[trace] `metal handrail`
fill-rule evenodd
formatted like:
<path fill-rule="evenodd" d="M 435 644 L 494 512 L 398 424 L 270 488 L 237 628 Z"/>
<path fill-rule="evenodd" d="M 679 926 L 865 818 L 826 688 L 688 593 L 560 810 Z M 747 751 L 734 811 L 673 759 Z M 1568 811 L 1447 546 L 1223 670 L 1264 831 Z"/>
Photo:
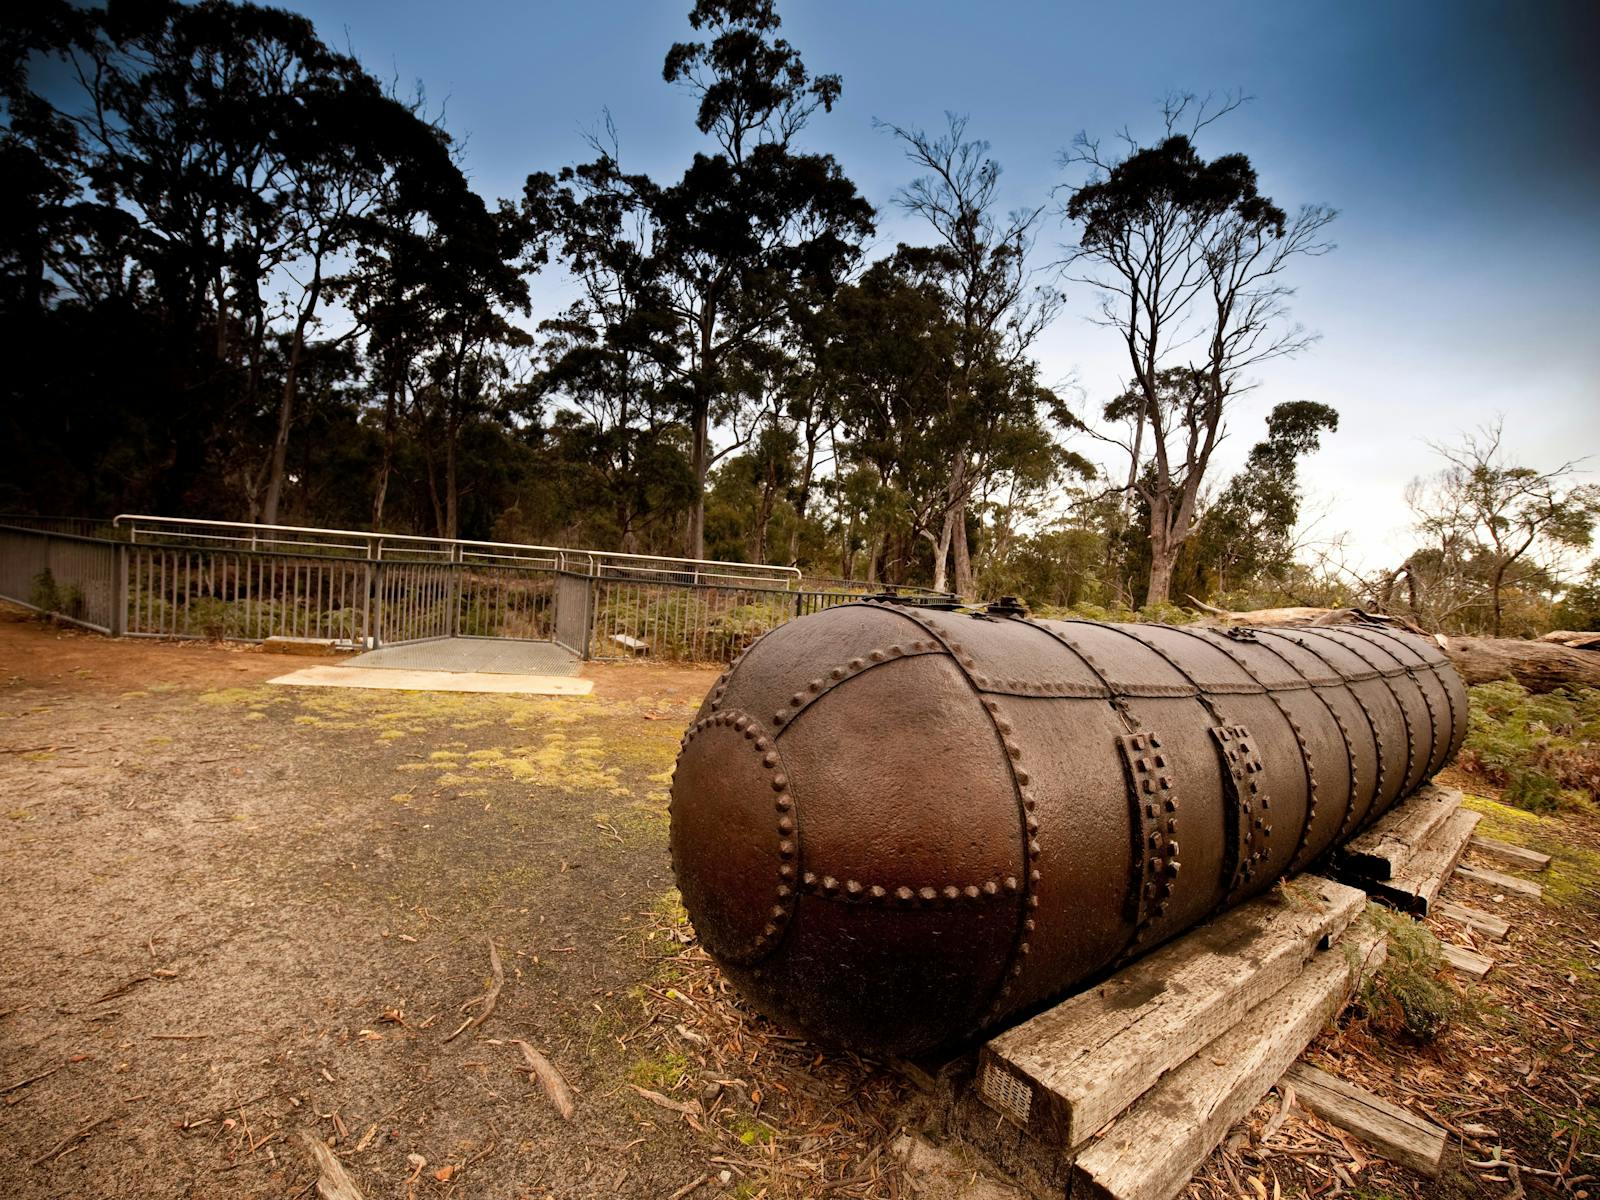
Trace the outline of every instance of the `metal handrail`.
<path fill-rule="evenodd" d="M 359 539 L 368 556 L 381 559 L 385 543 L 401 548 L 414 543 L 448 548 L 451 561 L 462 561 L 461 552 L 469 548 L 485 557 L 514 560 L 535 555 L 553 556 L 557 569 L 567 570 L 568 557 L 586 562 L 590 576 L 607 566 L 619 571 L 691 572 L 697 580 L 704 578 L 784 580 L 786 586 L 802 582 L 802 572 L 796 567 L 581 549 L 469 539 L 457 539 L 353 530 L 169 517 L 127 513 L 115 515 L 111 523 L 116 528 L 128 523 L 131 538 L 136 541 L 139 524 L 176 526 L 238 531 L 234 536 L 222 533 L 202 535 L 220 541 L 255 543 L 262 533 L 306 534 Z M 346 548 L 333 543 L 271 538 L 277 544 Z M 760 572 L 754 575 L 732 573 L 729 568 Z M 493 551 L 522 552 L 497 555 Z M 722 568 L 715 572 L 701 568 Z M 157 528 L 151 532 L 168 532 Z"/>

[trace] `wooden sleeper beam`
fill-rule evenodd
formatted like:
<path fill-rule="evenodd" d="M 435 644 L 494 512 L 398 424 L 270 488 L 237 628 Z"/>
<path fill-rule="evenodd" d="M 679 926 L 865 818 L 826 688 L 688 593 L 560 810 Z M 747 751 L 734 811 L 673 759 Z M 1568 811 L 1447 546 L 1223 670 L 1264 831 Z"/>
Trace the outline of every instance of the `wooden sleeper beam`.
<path fill-rule="evenodd" d="M 1505 940 L 1509 933 L 1510 923 L 1496 915 L 1453 902 L 1439 901 L 1433 907 L 1433 914 L 1441 918 L 1451 920 L 1493 940 Z"/>
<path fill-rule="evenodd" d="M 1439 1177 L 1448 1136 L 1443 1128 L 1400 1107 L 1307 1064 L 1295 1062 L 1284 1075 L 1282 1082 L 1293 1087 L 1297 1101 L 1316 1116 L 1363 1140 L 1388 1160 L 1433 1178 Z"/>
<path fill-rule="evenodd" d="M 1353 876 L 1368 880 L 1387 881 L 1401 874 L 1412 860 L 1430 843 L 1446 821 L 1460 809 L 1463 795 L 1455 789 L 1429 784 L 1385 814 L 1369 828 L 1334 853 L 1333 862 L 1337 874 L 1344 879 Z"/>
<path fill-rule="evenodd" d="M 1105 1200 L 1170 1200 L 1187 1184 L 1197 1167 L 1232 1127 L 1265 1094 L 1338 1011 L 1361 976 L 1380 965 L 1388 947 L 1380 934 L 1366 930 L 1316 957 L 1298 977 L 1150 1089 L 1099 1138 L 1081 1151 L 1074 1165 L 1070 1195 Z"/>
<path fill-rule="evenodd" d="M 1448 817 L 1429 841 L 1389 880 L 1370 884 L 1369 893 L 1405 912 L 1418 916 L 1426 916 L 1459 861 L 1481 816 L 1469 810 L 1460 809 Z"/>
<path fill-rule="evenodd" d="M 1449 943 L 1441 943 L 1442 954 L 1447 964 L 1459 973 L 1473 979 L 1483 979 L 1494 966 L 1493 960 L 1470 949 Z"/>
<path fill-rule="evenodd" d="M 1541 898 L 1543 889 L 1540 884 L 1486 868 L 1480 868 L 1467 865 L 1458 865 L 1455 870 L 1456 875 L 1478 882 L 1496 890 L 1536 899 Z"/>
<path fill-rule="evenodd" d="M 980 1052 L 977 1083 L 982 1100 L 1040 1141 L 1069 1149 L 1081 1144 L 1169 1072 L 1240 1021 L 1246 1013 L 1297 978 L 1320 947 L 1343 931 L 1364 908 L 1365 898 L 1359 890 L 1315 876 L 1301 876 L 1270 893 L 1238 907 L 1118 971 L 1105 982 L 992 1039 Z"/>
<path fill-rule="evenodd" d="M 1472 840 L 1470 848 L 1518 868 L 1533 871 L 1545 871 L 1552 860 L 1550 855 L 1478 834 Z"/>

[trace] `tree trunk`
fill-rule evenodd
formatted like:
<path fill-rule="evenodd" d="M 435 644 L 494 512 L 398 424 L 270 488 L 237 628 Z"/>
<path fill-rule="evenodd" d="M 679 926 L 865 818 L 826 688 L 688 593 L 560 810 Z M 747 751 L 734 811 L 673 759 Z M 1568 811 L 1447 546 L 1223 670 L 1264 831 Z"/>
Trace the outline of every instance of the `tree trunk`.
<path fill-rule="evenodd" d="M 1506 564 L 1502 563 L 1496 565 L 1493 576 L 1491 591 L 1492 599 L 1492 614 L 1491 633 L 1493 637 L 1498 638 L 1502 632 L 1503 599 L 1502 599 Z"/>
<path fill-rule="evenodd" d="M 1144 604 L 1148 606 L 1169 602 L 1171 582 L 1176 558 L 1176 549 L 1152 538 L 1152 552 L 1150 573 Z"/>
<path fill-rule="evenodd" d="M 441 535 L 452 540 L 458 537 L 459 492 L 457 468 L 460 419 L 453 415 L 449 418 L 446 445 L 445 484 L 445 529 Z"/>
<path fill-rule="evenodd" d="M 964 598 L 970 598 L 975 594 L 966 519 L 966 504 L 964 500 L 953 512 L 952 545 L 955 594 Z"/>
<path fill-rule="evenodd" d="M 695 495 L 689 514 L 684 556 L 693 559 L 705 558 L 704 530 L 706 481 L 709 467 L 709 402 L 697 394 L 692 412 L 692 469 L 695 480 Z"/>
<path fill-rule="evenodd" d="M 424 456 L 429 494 L 435 518 L 435 533 L 442 537 L 445 526 L 445 515 L 437 483 L 437 474 L 435 458 L 431 450 L 425 448 Z"/>
<path fill-rule="evenodd" d="M 768 532 L 775 506 L 776 492 L 775 485 L 767 484 L 763 486 L 758 513 L 755 547 L 755 555 L 752 561 L 757 564 L 765 564 Z"/>
<path fill-rule="evenodd" d="M 1600 651 L 1573 648 L 1549 642 L 1514 639 L 1451 636 L 1445 639 L 1444 650 L 1469 686 L 1512 678 L 1531 692 L 1544 693 L 1563 687 L 1600 688 Z"/>
<path fill-rule="evenodd" d="M 948 570 L 947 566 L 954 525 L 954 511 L 946 511 L 942 522 L 940 535 L 934 549 L 933 591 L 944 592 L 948 590 Z"/>
<path fill-rule="evenodd" d="M 298 314 L 292 339 L 282 392 L 265 497 L 262 507 L 262 524 L 271 525 L 278 523 L 278 514 L 285 472 L 287 446 L 292 426 L 297 396 L 298 370 L 304 346 L 306 329 L 316 310 L 322 283 L 320 256 L 315 259 L 313 278 L 304 305 Z"/>
<path fill-rule="evenodd" d="M 375 482 L 371 529 L 376 531 L 382 528 L 387 488 L 392 465 L 398 404 L 398 386 L 392 379 L 385 398 L 385 404 L 381 459 Z"/>
<path fill-rule="evenodd" d="M 806 451 L 800 482 L 796 492 L 795 504 L 796 518 L 790 533 L 788 551 L 788 565 L 797 566 L 799 562 L 801 529 L 807 517 L 813 475 L 815 468 L 816 438 L 808 433 L 806 441 Z"/>
<path fill-rule="evenodd" d="M 711 403 L 710 382 L 714 377 L 713 358 L 716 317 L 715 303 L 708 295 L 704 300 L 698 321 L 698 371 L 694 381 L 692 412 L 692 468 L 695 479 L 695 494 L 689 515 L 686 539 L 686 558 L 699 559 L 705 558 L 704 529 L 706 481 L 710 463 L 709 418 Z"/>
<path fill-rule="evenodd" d="M 1144 602 L 1146 606 L 1169 602 L 1171 579 L 1178 552 L 1178 544 L 1172 536 L 1172 502 L 1170 494 L 1158 485 L 1149 494 L 1149 520 L 1147 532 L 1151 555 L 1151 563 Z M 1158 474 L 1162 467 L 1163 459 L 1158 458 Z"/>

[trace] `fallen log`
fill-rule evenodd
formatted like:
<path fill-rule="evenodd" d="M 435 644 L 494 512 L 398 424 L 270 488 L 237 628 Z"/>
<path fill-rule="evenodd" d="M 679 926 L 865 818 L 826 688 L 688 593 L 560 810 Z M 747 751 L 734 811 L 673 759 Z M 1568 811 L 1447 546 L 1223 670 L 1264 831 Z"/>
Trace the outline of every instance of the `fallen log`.
<path fill-rule="evenodd" d="M 1563 687 L 1600 687 L 1600 651 L 1574 648 L 1550 642 L 1458 636 L 1449 636 L 1442 647 L 1468 686 L 1512 678 L 1531 692 L 1544 693 Z"/>
<path fill-rule="evenodd" d="M 1559 633 L 1537 641 L 1518 639 L 1428 634 L 1440 645 L 1468 686 L 1512 678 L 1533 693 L 1545 693 L 1561 687 L 1600 687 L 1600 650 L 1584 644 L 1598 635 Z M 1396 625 L 1421 633 L 1411 622 L 1357 608 L 1288 607 L 1235 612 L 1208 605 L 1190 596 L 1189 600 L 1209 615 L 1211 624 L 1269 627 L 1322 626 L 1345 624 Z"/>
<path fill-rule="evenodd" d="M 1189 594 L 1189 602 L 1222 624 L 1264 627 L 1279 627 L 1303 625 L 1323 626 L 1359 623 L 1379 625 L 1396 625 L 1427 636 L 1423 630 L 1406 620 L 1353 607 L 1335 608 L 1300 606 L 1240 611 L 1226 610 L 1206 603 Z"/>
<path fill-rule="evenodd" d="M 1565 630 L 1555 630 L 1541 636 L 1538 641 L 1562 645 L 1575 649 L 1600 650 L 1600 632 L 1589 632 Z"/>

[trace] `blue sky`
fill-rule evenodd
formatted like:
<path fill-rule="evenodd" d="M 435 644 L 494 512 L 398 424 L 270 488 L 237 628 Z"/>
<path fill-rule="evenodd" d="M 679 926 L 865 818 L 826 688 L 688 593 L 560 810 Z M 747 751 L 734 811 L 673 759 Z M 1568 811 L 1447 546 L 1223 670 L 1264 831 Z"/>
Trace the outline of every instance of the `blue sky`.
<path fill-rule="evenodd" d="M 843 101 L 808 130 L 808 144 L 832 152 L 881 213 L 880 248 L 922 236 L 890 203 L 912 172 L 875 120 L 938 127 L 947 110 L 970 115 L 970 133 L 991 141 L 1011 204 L 1038 204 L 1065 178 L 1055 159 L 1080 129 L 1106 138 L 1122 127 L 1149 138 L 1164 92 L 1241 90 L 1255 99 L 1204 135 L 1204 152 L 1245 151 L 1257 165 L 1264 190 L 1287 208 L 1314 201 L 1338 208 L 1335 254 L 1297 268 L 1294 317 L 1322 338 L 1304 357 L 1267 366 L 1233 418 L 1219 476 L 1241 460 L 1275 402 L 1314 399 L 1338 408 L 1343 423 L 1305 472 L 1323 534 L 1344 533 L 1365 565 L 1394 561 L 1408 546 L 1404 485 L 1433 466 L 1427 445 L 1505 414 L 1510 448 L 1530 465 L 1545 467 L 1600 451 L 1600 76 L 1586 60 L 1600 44 L 1600 7 L 1586 0 L 1269 3 L 1108 3 L 780 0 L 786 32 L 812 69 L 844 76 Z M 626 167 L 668 177 L 700 146 L 689 98 L 660 81 L 661 60 L 670 42 L 688 37 L 687 0 L 615 0 L 611 4 L 291 0 L 325 35 L 407 90 L 419 80 L 465 147 L 464 166 L 486 196 L 517 196 L 526 173 L 580 160 L 605 108 L 618 123 Z M 1094 296 L 1078 286 L 1038 350 L 1047 380 L 1076 383 L 1088 404 L 1112 394 L 1124 376 L 1113 334 L 1087 323 Z M 565 290 L 555 278 L 535 283 L 536 318 L 548 314 Z M 1040 240 L 1042 261 L 1070 234 L 1050 225 Z"/>

